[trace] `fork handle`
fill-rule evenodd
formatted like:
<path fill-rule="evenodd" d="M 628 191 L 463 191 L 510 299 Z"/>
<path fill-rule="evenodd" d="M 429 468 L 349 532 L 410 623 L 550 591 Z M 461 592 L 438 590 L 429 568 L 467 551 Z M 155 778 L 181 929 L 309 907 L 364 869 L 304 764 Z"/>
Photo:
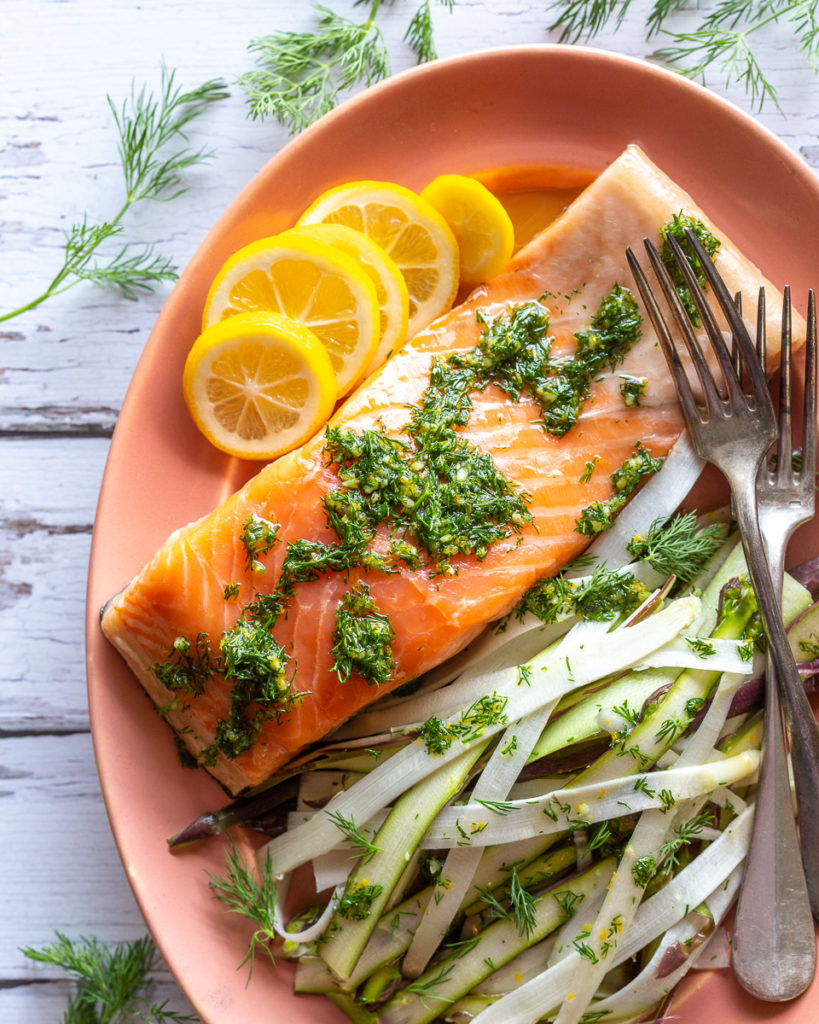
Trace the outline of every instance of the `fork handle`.
<path fill-rule="evenodd" d="M 746 475 L 748 486 L 734 486 L 741 481 L 731 481 L 737 519 L 741 534 L 748 567 L 768 642 L 769 655 L 773 663 L 788 728 L 796 793 L 802 858 L 813 917 L 819 922 L 819 731 L 786 636 L 778 598 L 771 577 L 759 527 L 756 508 L 755 475 Z"/>
<path fill-rule="evenodd" d="M 781 707 L 778 698 L 775 671 L 769 661 L 767 676 L 763 752 L 756 795 L 753 829 L 734 921 L 731 962 L 734 974 L 744 989 L 757 998 L 777 1002 L 796 998 L 811 984 L 816 968 L 816 944 L 807 888 L 799 851 L 799 842 L 790 790 Z"/>

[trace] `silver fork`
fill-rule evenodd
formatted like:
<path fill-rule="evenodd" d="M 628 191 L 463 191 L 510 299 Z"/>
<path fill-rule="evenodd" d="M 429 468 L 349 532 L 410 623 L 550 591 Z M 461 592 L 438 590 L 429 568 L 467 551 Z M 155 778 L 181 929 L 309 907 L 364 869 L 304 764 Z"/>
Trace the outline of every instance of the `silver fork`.
<path fill-rule="evenodd" d="M 815 973 L 816 949 L 807 908 L 805 872 L 800 861 L 790 854 L 797 844 L 775 667 L 769 658 L 767 669 L 767 695 L 763 743 L 764 756 L 757 786 L 754 826 L 734 923 L 731 961 L 736 977 L 747 991 L 759 998 L 775 1002 L 792 998 L 804 991 Z M 792 421 L 792 342 L 790 292 L 786 287 L 783 301 L 778 433 L 775 469 L 763 463 L 757 482 L 758 516 L 774 584 L 781 591 L 786 546 L 794 529 L 814 515 L 817 423 L 816 382 L 816 310 L 814 293 L 810 291 L 805 366 L 801 467 L 795 469 Z M 786 716 L 794 744 L 804 747 L 811 737 L 799 739 L 792 734 L 814 719 L 802 686 L 796 695 L 785 695 Z M 815 881 L 816 824 L 805 820 L 811 809 L 803 807 L 799 818 L 808 878 Z M 757 348 L 761 364 L 765 366 L 765 298 L 761 290 L 758 306 Z M 794 771 L 810 769 L 804 758 L 794 761 Z M 794 937 L 805 936 L 804 947 L 797 951 L 793 947 Z M 813 782 L 801 780 L 802 794 Z M 815 905 L 815 891 L 809 901 Z"/>
<path fill-rule="evenodd" d="M 705 409 L 699 409 L 675 342 L 649 284 L 632 251 L 627 252 L 629 263 L 676 383 L 693 444 L 701 457 L 717 466 L 728 479 L 751 578 L 756 593 L 781 696 L 793 705 L 787 719 L 793 724 L 792 753 L 795 775 L 802 788 L 797 793 L 802 829 L 802 849 L 814 915 L 819 914 L 819 731 L 807 702 L 783 626 L 778 592 L 772 581 L 757 519 L 757 483 L 760 467 L 778 433 L 766 379 L 740 315 L 723 282 L 694 235 L 688 236 L 729 326 L 750 381 L 751 394 L 746 396 L 718 325 L 693 271 L 679 246 L 670 238 L 671 248 L 702 319 L 703 327 L 720 366 L 727 398 L 722 398 L 693 328 L 657 250 L 647 239 L 645 245 L 652 265 L 681 333 L 702 387 Z M 765 883 L 769 912 L 766 927 L 777 931 L 776 956 L 785 971 L 786 994 L 773 998 L 789 998 L 798 994 L 809 982 L 815 967 L 815 943 L 806 901 L 804 875 L 800 887 L 799 850 L 794 826 L 774 828 L 770 839 L 776 843 L 776 866 L 768 862 Z M 778 812 L 787 818 L 788 802 L 778 802 Z M 774 966 L 769 958 L 761 973 L 769 974 Z M 770 717 L 774 725 L 781 720 L 777 709 Z M 784 479 L 788 458 L 779 460 Z M 788 432 L 785 449 L 790 455 L 792 441 Z"/>

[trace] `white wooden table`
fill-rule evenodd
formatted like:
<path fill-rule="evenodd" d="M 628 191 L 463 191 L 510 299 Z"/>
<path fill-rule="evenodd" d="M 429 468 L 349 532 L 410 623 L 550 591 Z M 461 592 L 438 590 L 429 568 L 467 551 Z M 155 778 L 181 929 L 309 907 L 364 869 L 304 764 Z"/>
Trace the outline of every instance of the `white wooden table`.
<path fill-rule="evenodd" d="M 0 327 L 0 798 L 0 1022 L 24 1024 L 60 1019 L 68 989 L 57 973 L 25 960 L 17 947 L 44 944 L 57 928 L 73 937 L 92 934 L 107 942 L 137 938 L 145 931 L 111 839 L 98 788 L 87 718 L 83 638 L 85 576 L 96 498 L 112 430 L 135 363 L 167 293 L 162 290 L 134 304 L 85 284 Z M 231 98 L 213 107 L 197 125 L 191 141 L 214 148 L 213 160 L 190 174 L 190 192 L 170 204 L 138 207 L 127 216 L 128 238 L 151 244 L 183 266 L 223 208 L 289 136 L 278 124 L 249 121 L 235 78 L 251 65 L 244 48 L 252 37 L 278 29 L 304 29 L 315 20 L 306 0 L 63 0 L 0 0 L 0 314 L 37 295 L 59 265 L 64 228 L 84 213 L 102 219 L 120 206 L 121 184 L 113 125 L 104 97 L 124 98 L 133 80 L 156 85 L 163 60 L 188 87 L 219 75 L 231 83 Z M 519 0 L 457 0 L 453 14 L 434 5 L 440 56 L 488 46 L 548 41 L 546 6 Z M 765 67 L 778 87 L 782 111 L 769 107 L 759 119 L 819 170 L 819 85 L 785 36 L 775 34 L 760 50 Z M 634 10 L 618 33 L 601 36 L 595 44 L 642 57 L 654 48 L 641 34 L 647 0 L 634 0 Z M 401 0 L 378 15 L 398 71 L 415 60 L 401 39 L 415 2 Z M 159 993 L 180 1009 L 186 1005 L 169 977 L 161 977 Z M 348 0 L 328 0 L 330 7 L 361 20 L 365 11 Z M 750 104 L 739 88 L 727 89 L 714 86 L 746 110 Z M 804 253 L 815 252 L 816 239 L 794 239 Z"/>

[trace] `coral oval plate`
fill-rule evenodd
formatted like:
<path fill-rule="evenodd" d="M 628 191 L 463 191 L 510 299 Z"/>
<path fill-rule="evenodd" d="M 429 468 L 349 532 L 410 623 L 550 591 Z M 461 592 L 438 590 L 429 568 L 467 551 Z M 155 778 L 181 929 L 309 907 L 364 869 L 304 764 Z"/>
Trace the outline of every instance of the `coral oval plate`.
<path fill-rule="evenodd" d="M 234 1024 L 238 1021 L 320 1024 L 344 1019 L 328 1000 L 292 995 L 292 968 L 258 961 L 250 984 L 238 968 L 251 932 L 242 919 L 228 915 L 209 895 L 204 871 L 221 872 L 224 854 L 218 841 L 171 856 L 164 839 L 205 809 L 221 805 L 223 792 L 204 772 L 179 768 L 172 738 L 122 661 L 98 631 L 98 608 L 136 573 L 174 529 L 210 510 L 245 480 L 254 467 L 219 454 L 197 433 L 184 408 L 180 384 L 185 355 L 198 333 L 202 306 L 210 281 L 226 257 L 238 247 L 291 225 L 312 199 L 328 186 L 358 178 L 394 180 L 417 189 L 441 172 L 474 173 L 501 166 L 543 166 L 601 170 L 633 141 L 692 195 L 779 287 L 789 282 L 801 307 L 816 267 L 799 261 L 799 239 L 819 237 L 819 180 L 782 142 L 733 106 L 692 83 L 640 61 L 579 47 L 535 46 L 482 51 L 429 64 L 397 76 L 351 100 L 291 142 L 267 164 L 221 216 L 192 259 L 162 311 L 138 365 L 114 435 L 99 500 L 90 567 L 87 612 L 87 670 L 92 729 L 103 794 L 123 864 L 148 925 L 175 976 L 206 1024 Z M 786 1007 L 755 1003 L 724 972 L 699 972 L 675 997 L 674 1011 L 681 1024 L 695 1024 L 707 1015 L 730 1024 L 774 1017 L 783 1024 L 811 1024 L 819 1018 L 819 986 Z M 798 539 L 800 557 L 817 552 L 816 536 L 809 530 Z"/>

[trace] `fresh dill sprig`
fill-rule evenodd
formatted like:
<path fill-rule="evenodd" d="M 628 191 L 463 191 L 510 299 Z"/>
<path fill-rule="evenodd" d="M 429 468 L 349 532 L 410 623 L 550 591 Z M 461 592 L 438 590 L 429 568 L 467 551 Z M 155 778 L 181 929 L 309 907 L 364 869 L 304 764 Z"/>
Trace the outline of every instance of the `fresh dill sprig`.
<path fill-rule="evenodd" d="M 255 56 L 255 68 L 240 77 L 239 82 L 246 94 L 252 119 L 272 116 L 296 134 L 337 105 L 341 92 L 357 84 L 368 86 L 390 75 L 390 61 L 383 37 L 374 20 L 382 0 L 372 0 L 369 17 L 360 23 L 344 17 L 318 3 L 315 8 L 320 17 L 316 30 L 311 32 L 281 31 L 254 39 L 247 50 Z"/>
<path fill-rule="evenodd" d="M 531 893 L 521 884 L 517 869 L 513 866 L 511 874 L 509 890 L 509 897 L 512 919 L 519 935 L 527 940 L 533 934 L 537 922 L 536 918 L 535 899 Z"/>
<path fill-rule="evenodd" d="M 765 75 L 751 45 L 773 23 L 788 24 L 812 71 L 819 71 L 819 21 L 814 0 L 720 0 L 692 31 L 677 32 L 667 27 L 672 16 L 687 6 L 683 0 L 655 0 L 646 20 L 646 39 L 662 33 L 670 39 L 669 44 L 650 54 L 651 59 L 669 64 L 682 74 L 705 82 L 716 71 L 728 86 L 735 82 L 741 84 L 757 109 L 761 109 L 768 100 L 779 106 L 774 85 Z M 588 41 L 606 28 L 618 29 L 630 7 L 630 0 L 555 0 L 550 8 L 556 15 L 548 30 L 560 30 L 559 42 Z"/>
<path fill-rule="evenodd" d="M 422 63 L 437 59 L 437 52 L 434 40 L 434 28 L 431 9 L 431 0 L 424 0 L 416 10 L 408 26 L 404 39 L 416 55 L 418 59 L 418 63 Z M 454 5 L 454 0 L 439 0 L 439 2 L 451 12 Z"/>
<path fill-rule="evenodd" d="M 387 46 L 375 20 L 383 0 L 357 0 L 356 5 L 369 3 L 369 15 L 360 22 L 345 17 L 321 4 L 314 4 L 319 20 L 315 29 L 302 32 L 280 31 L 254 39 L 247 48 L 255 58 L 255 68 L 240 77 L 239 83 L 246 93 L 251 118 L 273 117 L 293 133 L 301 131 L 336 106 L 344 92 L 356 86 L 369 86 L 389 76 L 391 67 Z M 421 63 L 436 59 L 431 0 L 422 0 L 410 20 L 404 38 Z M 455 0 L 439 0 L 451 12 Z"/>
<path fill-rule="evenodd" d="M 548 9 L 558 13 L 555 19 L 548 27 L 548 31 L 562 30 L 558 42 L 574 43 L 583 38 L 588 39 L 602 30 L 612 18 L 616 16 L 616 26 L 619 27 L 630 5 L 630 0 L 555 0 Z"/>
<path fill-rule="evenodd" d="M 161 1024 L 193 1024 L 197 1019 L 194 1015 L 170 1010 L 165 1002 L 156 1005 L 149 997 L 152 985 L 151 972 L 158 967 L 160 959 L 152 940 L 146 936 L 133 942 L 108 947 L 95 938 L 71 939 L 56 931 L 56 941 L 39 949 L 28 947 L 20 950 L 29 959 L 59 967 L 73 976 L 77 984 L 76 991 L 70 996 L 63 1020 L 65 1024 L 123 1024 L 138 1020 Z"/>
<path fill-rule="evenodd" d="M 347 841 L 354 847 L 355 851 L 352 855 L 353 859 L 357 859 L 362 863 L 368 863 L 380 849 L 367 837 L 362 829 L 356 825 L 353 817 L 347 818 L 339 812 L 328 812 L 327 815 L 330 820 L 341 832 Z"/>
<path fill-rule="evenodd" d="M 125 198 L 118 212 L 109 220 L 93 223 L 85 216 L 66 231 L 63 264 L 41 294 L 18 308 L 0 316 L 0 322 L 11 319 L 84 281 L 116 288 L 127 298 L 134 299 L 140 292 L 151 291 L 156 283 L 177 279 L 177 269 L 169 259 L 155 253 L 150 246 L 135 251 L 127 244 L 104 262 L 92 262 L 95 253 L 106 240 L 122 234 L 122 218 L 133 205 L 143 200 L 170 201 L 185 191 L 181 175 L 192 166 L 209 158 L 209 151 L 187 147 L 186 127 L 211 103 L 228 96 L 224 81 L 214 79 L 186 92 L 175 84 L 175 72 L 163 67 L 158 96 L 143 87 L 137 92 L 133 84 L 130 97 L 119 106 L 107 95 L 119 137 L 118 146 L 125 185 Z"/>
<path fill-rule="evenodd" d="M 430 0 L 423 0 L 422 4 L 418 7 L 409 24 L 404 37 L 405 40 L 417 56 L 419 64 L 437 59 L 437 51 L 435 47 Z"/>
<path fill-rule="evenodd" d="M 762 5 L 750 0 L 722 0 L 694 32 L 664 32 L 674 42 L 654 52 L 653 58 L 674 65 L 684 76 L 705 81 L 706 73 L 711 67 L 718 65 L 727 86 L 736 81 L 742 84 L 757 109 L 761 109 L 767 98 L 779 108 L 775 89 L 764 73 L 751 48 L 750 37 L 770 23 L 782 20 L 795 21 L 802 13 L 803 19 L 810 8 L 810 19 L 815 18 L 813 0 L 790 2 L 770 0 Z M 806 54 L 815 53 L 817 26 L 814 20 L 813 26 L 806 24 L 798 36 Z"/>
<path fill-rule="evenodd" d="M 248 918 L 255 924 L 256 928 L 250 940 L 249 948 L 239 967 L 249 962 L 248 983 L 252 974 L 257 949 L 262 950 L 275 964 L 275 959 L 271 948 L 276 936 L 274 924 L 277 891 L 270 858 L 266 859 L 261 879 L 257 877 L 243 855 L 234 845 L 226 851 L 226 875 L 222 877 L 208 873 L 210 888 L 215 898 L 225 906 L 230 913 L 236 913 Z"/>
<path fill-rule="evenodd" d="M 451 1001 L 437 994 L 435 990 L 441 985 L 448 980 L 454 969 L 454 963 L 442 965 L 437 973 L 428 979 L 420 978 L 406 986 L 405 991 L 419 995 L 420 999 L 424 1006 L 429 1005 L 424 1001 L 428 998 L 444 1002 Z"/>
<path fill-rule="evenodd" d="M 668 576 L 674 575 L 683 584 L 688 584 L 695 578 L 724 541 L 728 531 L 725 525 L 717 523 L 699 527 L 696 515 L 692 512 L 677 515 L 667 521 L 659 519 L 652 523 L 645 537 L 634 535 L 627 545 L 627 549 L 635 558 L 647 562 L 660 574 Z"/>
<path fill-rule="evenodd" d="M 715 821 L 714 814 L 708 809 L 704 809 L 688 821 L 682 823 L 674 832 L 673 836 L 660 847 L 658 861 L 666 874 L 671 874 L 679 864 L 679 854 L 682 849 L 696 840 L 704 829 L 714 826 Z"/>

